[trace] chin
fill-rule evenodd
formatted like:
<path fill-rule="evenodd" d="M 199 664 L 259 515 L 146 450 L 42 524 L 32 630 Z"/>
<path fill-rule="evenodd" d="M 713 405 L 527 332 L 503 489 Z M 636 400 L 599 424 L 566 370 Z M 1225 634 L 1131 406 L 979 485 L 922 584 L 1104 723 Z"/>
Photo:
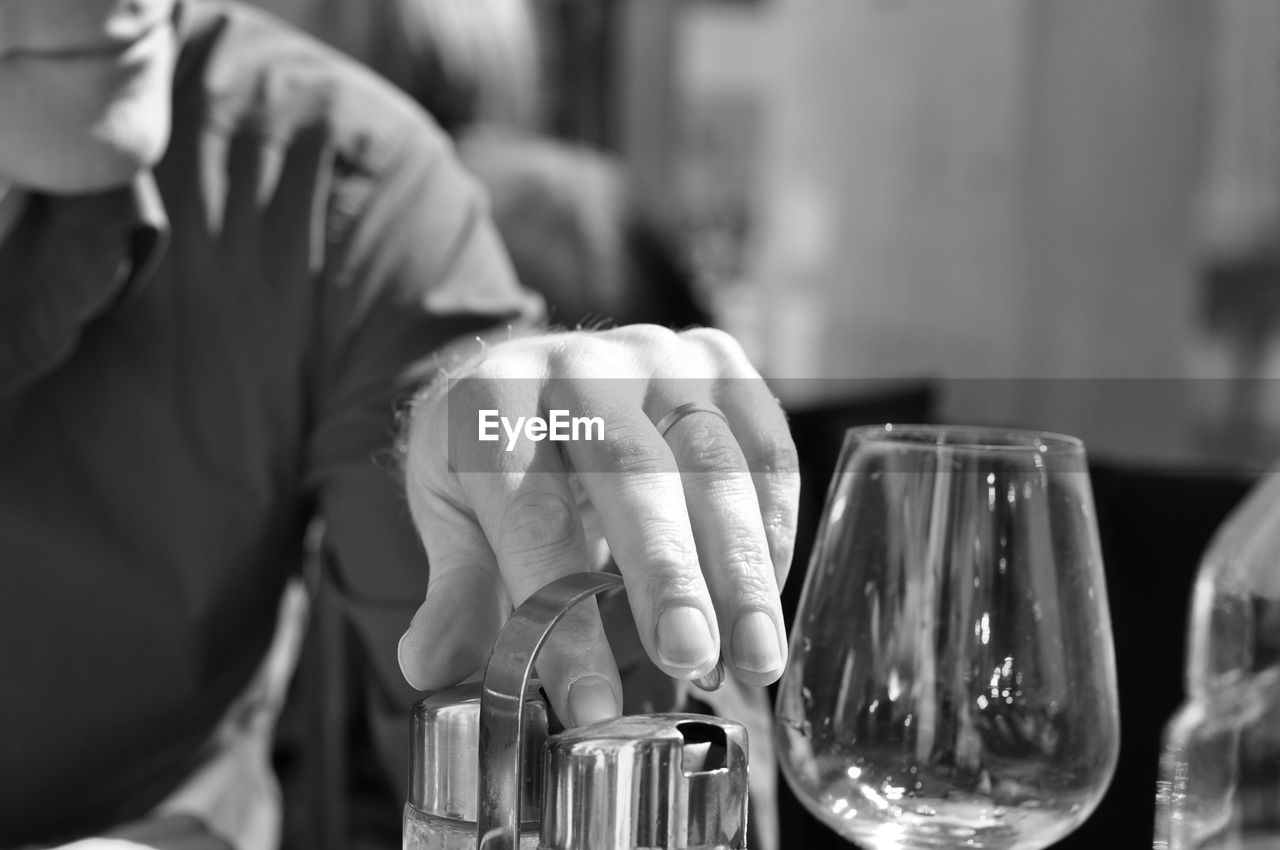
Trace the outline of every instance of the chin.
<path fill-rule="evenodd" d="M 150 90 L 144 96 L 116 100 L 76 137 L 76 149 L 56 158 L 62 161 L 61 168 L 43 175 L 43 188 L 54 193 L 84 193 L 105 190 L 128 184 L 140 174 L 154 167 L 162 158 L 169 142 L 171 127 L 171 109 L 167 90 Z"/>
<path fill-rule="evenodd" d="M 31 176 L 25 185 L 51 195 L 75 195 L 96 193 L 126 186 L 142 174 L 150 170 L 159 160 L 163 152 L 163 143 L 152 147 L 108 147 L 82 151 L 80 159 L 72 165 L 56 172 L 51 171 Z"/>
<path fill-rule="evenodd" d="M 32 62 L 14 72 L 7 81 L 0 76 L 0 106 L 13 105 L 19 121 L 0 121 L 0 173 L 9 181 L 30 189 L 55 194 L 81 194 L 119 188 L 159 163 L 168 145 L 172 121 L 171 92 L 173 50 L 163 42 L 141 61 L 126 63 L 116 59 Z"/>
<path fill-rule="evenodd" d="M 115 140 L 102 144 L 80 144 L 66 156 L 49 156 L 37 167 L 31 166 L 12 168 L 5 171 L 11 182 L 31 190 L 56 195 L 88 194 L 118 188 L 129 184 L 140 175 L 154 167 L 162 157 L 167 143 L 167 134 L 154 133 L 145 138 L 133 137 L 125 144 Z"/>
<path fill-rule="evenodd" d="M 104 136 L 93 138 L 93 143 L 85 147 L 80 161 L 73 167 L 66 169 L 60 179 L 49 175 L 46 184 L 50 192 L 81 193 L 105 190 L 128 184 L 141 174 L 153 168 L 163 157 L 169 140 L 170 128 L 167 111 L 162 120 L 157 116 L 150 116 L 145 124 L 131 125 Z"/>

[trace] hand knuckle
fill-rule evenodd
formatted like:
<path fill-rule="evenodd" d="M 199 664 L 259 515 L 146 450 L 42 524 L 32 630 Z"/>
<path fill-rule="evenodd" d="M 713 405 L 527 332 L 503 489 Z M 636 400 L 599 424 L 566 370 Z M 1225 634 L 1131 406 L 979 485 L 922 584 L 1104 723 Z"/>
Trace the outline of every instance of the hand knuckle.
<path fill-rule="evenodd" d="M 680 333 L 680 340 L 698 345 L 719 358 L 734 361 L 745 360 L 745 354 L 737 340 L 731 334 L 719 329 L 702 327 L 687 330 Z"/>
<path fill-rule="evenodd" d="M 710 504 L 725 506 L 740 506 L 744 510 L 749 503 L 754 514 L 758 500 L 752 481 L 746 473 L 717 471 L 713 472 L 691 473 L 685 477 L 686 486 L 696 487 L 703 493 Z"/>
<path fill-rule="evenodd" d="M 602 364 L 608 363 L 614 356 L 614 346 L 600 335 L 592 333 L 577 333 L 563 336 L 550 350 L 547 356 L 550 374 L 560 378 L 578 375 L 592 367 L 598 368 Z"/>
<path fill-rule="evenodd" d="M 499 386 L 497 378 L 487 372 L 474 374 L 452 382 L 447 397 L 447 420 L 449 429 L 465 434 L 474 432 L 477 412 L 483 409 L 497 407 L 494 390 Z"/>
<path fill-rule="evenodd" d="M 598 443 L 605 470 L 625 474 L 636 474 L 670 472 L 675 471 L 672 458 L 637 429 L 630 427 L 618 427 L 605 432 L 605 439 Z"/>
<path fill-rule="evenodd" d="M 476 389 L 487 392 L 486 383 L 521 375 L 529 371 L 530 361 L 526 353 L 508 348 L 496 348 L 491 350 L 474 363 L 472 367 L 454 383 L 451 393 L 456 392 L 459 385 L 472 384 Z"/>
<path fill-rule="evenodd" d="M 634 324 L 613 332 L 627 337 L 642 345 L 666 346 L 675 342 L 678 337 L 677 333 L 668 328 L 654 324 Z"/>
<path fill-rule="evenodd" d="M 641 568 L 645 574 L 649 600 L 654 608 L 662 608 L 662 600 L 675 599 L 699 599 L 706 596 L 707 591 L 701 574 L 692 574 L 686 569 L 671 561 L 669 557 L 662 557 L 655 554 L 644 562 Z"/>
<path fill-rule="evenodd" d="M 582 532 L 576 509 L 565 495 L 558 492 L 542 490 L 526 490 L 513 495 L 503 513 L 499 528 L 499 536 L 506 551 L 511 554 L 524 555 L 543 553 L 550 558 L 577 544 Z"/>
<path fill-rule="evenodd" d="M 741 470 L 746 467 L 743 453 L 733 437 L 715 422 L 699 421 L 712 417 L 690 417 L 680 444 L 680 457 L 686 467 L 699 471 L 720 471 Z"/>
<path fill-rule="evenodd" d="M 733 546 L 725 554 L 719 567 L 733 578 L 733 592 L 740 598 L 750 601 L 756 601 L 769 598 L 776 593 L 773 584 L 773 568 L 765 554 L 752 547 L 746 546 Z"/>
<path fill-rule="evenodd" d="M 651 580 L 655 580 L 665 585 L 669 583 L 682 591 L 688 590 L 697 583 L 698 574 L 689 566 L 695 562 L 696 552 L 689 537 L 666 520 L 652 519 L 641 523 L 640 546 L 631 556 L 631 562 L 624 566 L 640 571 Z"/>
<path fill-rule="evenodd" d="M 765 432 L 759 436 L 759 468 L 755 471 L 769 473 L 781 476 L 799 475 L 800 469 L 799 456 L 794 442 L 789 432 L 785 431 Z"/>
<path fill-rule="evenodd" d="M 735 524 L 725 529 L 722 545 L 716 555 L 714 561 L 706 566 L 712 570 L 734 576 L 734 592 L 741 590 L 748 592 L 756 588 L 750 586 L 758 567 L 764 563 L 763 554 L 754 543 L 755 537 L 748 529 Z"/>

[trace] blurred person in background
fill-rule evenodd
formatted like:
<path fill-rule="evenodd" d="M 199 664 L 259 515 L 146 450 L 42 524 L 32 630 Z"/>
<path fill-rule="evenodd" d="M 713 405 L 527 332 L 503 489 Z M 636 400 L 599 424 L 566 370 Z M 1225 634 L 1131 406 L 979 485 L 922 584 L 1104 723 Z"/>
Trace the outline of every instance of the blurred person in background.
<path fill-rule="evenodd" d="M 460 160 L 487 191 L 490 212 L 521 283 L 545 297 L 553 320 L 567 326 L 604 321 L 623 324 L 648 323 L 680 328 L 711 324 L 712 319 L 698 299 L 695 271 L 685 257 L 674 235 L 660 219 L 636 201 L 623 164 L 615 157 L 583 145 L 487 125 L 470 128 L 457 140 Z"/>
<path fill-rule="evenodd" d="M 448 133 L 455 135 L 467 128 L 481 124 L 531 130 L 538 124 L 541 95 L 541 52 L 535 16 L 527 0 L 370 0 L 358 3 L 341 0 L 254 0 L 255 4 L 276 13 L 371 68 L 418 101 Z"/>
<path fill-rule="evenodd" d="M 794 543 L 796 460 L 780 409 L 734 343 L 716 332 L 674 333 L 650 326 L 550 335 L 536 332 L 537 301 L 518 288 L 472 183 L 422 113 L 370 74 L 271 20 L 231 5 L 150 0 L 0 0 L 0 560 L 0 639 L 5 689 L 0 719 L 0 848 L 56 845 L 149 847 L 267 849 L 277 844 L 279 816 L 267 752 L 282 672 L 271 652 L 281 591 L 299 563 L 305 526 L 319 515 L 373 673 L 431 690 L 474 676 L 509 609 L 551 578 L 591 565 L 605 544 L 627 580 L 641 647 L 664 674 L 684 681 L 706 673 L 721 654 L 739 680 L 760 686 L 778 677 L 787 655 L 777 595 Z M 482 398 L 511 416 L 545 413 L 545 386 L 567 387 L 573 408 L 607 411 L 616 441 L 556 453 L 545 442 L 507 457 L 447 427 L 450 377 L 489 377 L 502 399 Z M 576 724 L 618 713 L 623 692 L 598 616 L 591 605 L 571 616 L 544 650 L 538 668 L 558 715 Z M 430 560 L 432 582 L 407 631 L 384 615 Z M 416 396 L 402 433 L 403 484 L 388 468 L 397 404 Z M 631 378 L 639 397 L 607 397 L 589 378 Z M 719 486 L 686 489 L 676 471 L 712 474 Z M 687 403 L 700 408 L 660 433 L 654 424 Z M 495 473 L 455 471 L 451 449 Z M 570 489 L 569 473 L 585 464 L 586 500 Z M 698 461 L 726 457 L 731 469 Z"/>

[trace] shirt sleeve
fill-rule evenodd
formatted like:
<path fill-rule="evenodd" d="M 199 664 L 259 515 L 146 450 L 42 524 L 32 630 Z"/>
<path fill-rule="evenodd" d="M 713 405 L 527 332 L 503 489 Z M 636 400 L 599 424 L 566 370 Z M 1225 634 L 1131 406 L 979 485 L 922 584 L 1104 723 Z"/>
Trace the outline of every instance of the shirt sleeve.
<path fill-rule="evenodd" d="M 440 353 L 458 340 L 502 335 L 541 318 L 541 300 L 520 288 L 487 213 L 482 192 L 456 161 L 447 139 L 424 119 L 411 122 L 385 150 L 362 147 L 359 165 L 337 158 L 328 218 L 328 249 L 317 323 L 311 408 L 314 418 L 306 462 L 308 483 L 323 525 L 327 579 L 335 586 L 361 662 L 353 672 L 365 687 L 372 735 L 394 789 L 403 800 L 409 707 L 416 697 L 398 671 L 397 642 L 426 593 L 427 557 L 412 524 L 392 449 L 398 430 L 397 409 L 438 365 Z"/>

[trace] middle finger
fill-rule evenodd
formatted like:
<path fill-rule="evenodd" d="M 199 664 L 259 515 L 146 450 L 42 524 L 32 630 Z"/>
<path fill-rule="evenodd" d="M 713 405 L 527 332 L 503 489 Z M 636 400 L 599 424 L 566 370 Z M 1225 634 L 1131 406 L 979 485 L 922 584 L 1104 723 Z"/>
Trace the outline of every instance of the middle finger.
<path fill-rule="evenodd" d="M 720 636 L 715 609 L 702 572 L 676 460 L 636 401 L 619 392 L 612 381 L 554 382 L 551 391 L 555 406 L 584 412 L 605 422 L 601 439 L 568 441 L 561 444 L 596 509 L 612 553 L 625 582 L 640 638 L 648 654 L 667 674 L 683 679 L 703 677 L 715 667 L 720 655 Z"/>

